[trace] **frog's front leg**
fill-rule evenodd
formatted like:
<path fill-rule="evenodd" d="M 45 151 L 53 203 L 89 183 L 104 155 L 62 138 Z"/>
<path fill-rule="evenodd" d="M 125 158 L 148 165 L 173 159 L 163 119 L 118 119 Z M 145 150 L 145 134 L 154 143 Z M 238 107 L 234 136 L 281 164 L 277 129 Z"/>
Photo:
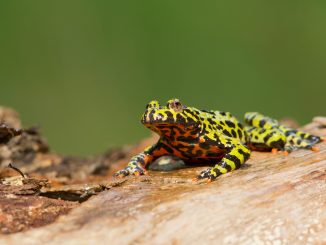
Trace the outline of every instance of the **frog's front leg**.
<path fill-rule="evenodd" d="M 240 142 L 234 141 L 233 143 L 232 141 L 232 146 L 228 147 L 227 152 L 223 158 L 213 167 L 205 170 L 201 172 L 199 176 L 197 176 L 197 179 L 207 179 L 210 181 L 215 179 L 220 175 L 231 171 L 240 168 L 241 165 L 249 159 L 251 151 L 244 145 Z"/>
<path fill-rule="evenodd" d="M 114 176 L 123 177 L 129 175 L 133 175 L 137 176 L 141 175 L 145 175 L 147 174 L 146 167 L 147 166 L 154 160 L 159 157 L 167 154 L 167 152 L 160 142 L 146 148 L 144 151 L 132 157 L 127 166 L 123 169 L 114 174 Z"/>

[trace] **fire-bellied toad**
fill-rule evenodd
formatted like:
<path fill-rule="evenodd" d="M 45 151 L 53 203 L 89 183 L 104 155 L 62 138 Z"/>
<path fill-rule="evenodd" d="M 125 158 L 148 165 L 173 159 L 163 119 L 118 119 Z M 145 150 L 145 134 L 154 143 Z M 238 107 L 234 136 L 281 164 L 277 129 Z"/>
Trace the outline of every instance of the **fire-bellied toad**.
<path fill-rule="evenodd" d="M 162 106 L 156 101 L 152 101 L 147 105 L 146 110 L 140 121 L 147 127 L 158 134 L 160 138 L 157 143 L 147 148 L 142 152 L 132 158 L 126 168 L 117 172 L 114 176 L 141 175 L 146 174 L 146 166 L 159 157 L 165 155 L 173 155 L 187 162 L 208 162 L 215 165 L 203 171 L 197 176 L 197 179 L 204 179 L 213 180 L 220 175 L 238 168 L 250 157 L 251 150 L 282 150 L 289 152 L 298 148 L 315 149 L 314 145 L 322 140 L 321 137 L 312 135 L 281 125 L 275 120 L 255 112 L 250 112 L 245 114 L 245 122 L 249 125 L 244 128 L 240 122 L 228 112 L 200 110 L 193 107 L 189 107 L 182 105 L 178 99 L 172 99 L 168 101 L 166 106 Z"/>

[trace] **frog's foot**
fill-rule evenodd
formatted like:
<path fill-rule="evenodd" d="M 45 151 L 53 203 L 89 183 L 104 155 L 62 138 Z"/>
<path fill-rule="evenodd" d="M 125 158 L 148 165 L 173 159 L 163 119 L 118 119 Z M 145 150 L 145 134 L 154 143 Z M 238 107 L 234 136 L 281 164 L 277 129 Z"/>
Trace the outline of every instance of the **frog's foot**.
<path fill-rule="evenodd" d="M 291 152 L 298 149 L 305 149 L 310 150 L 315 152 L 319 151 L 319 148 L 315 145 L 318 143 L 322 141 L 320 137 L 316 136 L 311 136 L 308 138 L 302 139 L 298 137 L 294 136 L 286 143 L 284 150 L 290 153 Z"/>
<path fill-rule="evenodd" d="M 326 140 L 322 137 L 313 135 L 310 135 L 306 137 L 305 140 L 307 141 L 312 145 L 325 141 Z"/>
<path fill-rule="evenodd" d="M 290 143 L 287 143 L 284 148 L 284 154 L 287 155 L 292 152 L 298 149 L 299 148 L 295 145 Z"/>
<path fill-rule="evenodd" d="M 142 175 L 148 175 L 147 171 L 143 168 L 138 165 L 130 164 L 127 167 L 117 172 L 112 176 L 117 177 L 125 177 L 129 175 L 139 176 Z"/>
<path fill-rule="evenodd" d="M 213 168 L 209 168 L 207 169 L 202 171 L 195 179 L 196 181 L 201 180 L 207 180 L 207 182 L 210 182 L 216 179 L 218 175 L 216 175 L 218 174 L 211 169 Z"/>

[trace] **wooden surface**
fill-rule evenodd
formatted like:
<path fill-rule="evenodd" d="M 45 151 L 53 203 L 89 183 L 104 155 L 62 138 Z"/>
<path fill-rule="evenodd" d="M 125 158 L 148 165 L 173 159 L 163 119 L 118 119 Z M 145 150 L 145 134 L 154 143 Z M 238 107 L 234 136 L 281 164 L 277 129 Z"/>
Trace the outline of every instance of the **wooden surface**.
<path fill-rule="evenodd" d="M 55 222 L 49 225 L 23 232 L 0 237 L 0 244 L 187 244 L 262 244 L 326 244 L 326 142 L 318 145 L 320 152 L 314 152 L 303 150 L 297 151 L 285 157 L 282 153 L 275 154 L 254 152 L 251 158 L 243 168 L 222 176 L 216 181 L 209 184 L 192 182 L 192 178 L 205 167 L 188 168 L 169 172 L 157 172 L 151 171 L 149 177 L 131 178 L 117 186 L 92 197 L 66 215 L 62 216 Z M 320 134 L 325 134 L 324 130 L 309 128 Z M 114 183 L 114 178 L 107 181 Z"/>

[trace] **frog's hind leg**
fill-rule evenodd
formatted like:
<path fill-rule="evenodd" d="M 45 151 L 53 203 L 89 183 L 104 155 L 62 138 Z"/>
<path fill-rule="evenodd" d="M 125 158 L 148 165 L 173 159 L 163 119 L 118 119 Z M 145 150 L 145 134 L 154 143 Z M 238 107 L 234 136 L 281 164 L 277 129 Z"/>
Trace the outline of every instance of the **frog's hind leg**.
<path fill-rule="evenodd" d="M 247 134 L 247 143 L 252 149 L 259 150 L 284 150 L 287 152 L 291 152 L 299 148 L 315 150 L 319 149 L 313 145 L 322 142 L 323 138 L 290 128 L 279 124 L 277 120 L 267 117 L 257 112 L 249 112 L 245 114 L 245 121 L 249 126 L 246 127 L 245 130 Z"/>
<path fill-rule="evenodd" d="M 247 112 L 244 117 L 245 123 L 250 126 L 252 126 L 257 128 L 261 128 L 270 129 L 279 126 L 279 125 L 278 121 L 269 117 L 263 115 L 257 112 Z"/>
<path fill-rule="evenodd" d="M 309 149 L 315 151 L 319 149 L 314 145 L 324 140 L 323 139 L 322 137 L 313 135 L 297 130 L 284 126 L 280 126 L 279 129 L 286 135 L 286 139 L 287 141 L 285 145 L 285 150 L 288 152 L 292 152 L 292 151 L 300 148 L 303 149 Z"/>
<path fill-rule="evenodd" d="M 231 171 L 237 169 L 245 162 L 249 159 L 250 155 L 250 151 L 247 147 L 240 143 L 236 143 L 233 147 L 229 149 L 229 151 L 214 167 L 210 168 L 207 169 L 201 172 L 197 177 L 197 179 L 206 179 L 209 181 L 211 181 L 215 179 L 220 175 Z"/>
<path fill-rule="evenodd" d="M 278 150 L 283 150 L 287 142 L 286 136 L 285 136 L 284 132 L 283 132 L 277 128 L 268 128 L 270 129 L 263 128 L 259 128 L 251 126 L 246 126 L 245 130 L 247 134 L 247 139 L 246 141 L 248 146 L 253 150 L 265 151 L 269 151 L 271 150 L 274 152 Z"/>

